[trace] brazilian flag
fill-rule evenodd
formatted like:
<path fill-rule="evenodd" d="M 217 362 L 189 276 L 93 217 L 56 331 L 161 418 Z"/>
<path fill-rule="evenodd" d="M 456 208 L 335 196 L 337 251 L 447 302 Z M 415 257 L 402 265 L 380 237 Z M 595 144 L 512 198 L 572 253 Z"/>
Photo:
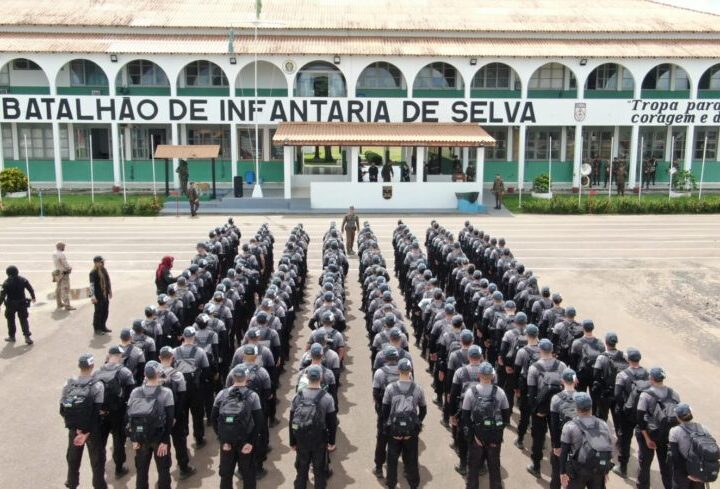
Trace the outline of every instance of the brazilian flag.
<path fill-rule="evenodd" d="M 260 19 L 259 18 L 262 8 L 262 0 L 256 0 L 256 19 Z"/>

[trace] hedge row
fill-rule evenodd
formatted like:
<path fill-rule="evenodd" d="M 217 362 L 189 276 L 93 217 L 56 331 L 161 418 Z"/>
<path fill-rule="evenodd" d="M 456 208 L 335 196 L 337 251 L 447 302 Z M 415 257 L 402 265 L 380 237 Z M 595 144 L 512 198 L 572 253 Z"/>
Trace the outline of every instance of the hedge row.
<path fill-rule="evenodd" d="M 549 214 L 697 214 L 720 213 L 720 197 L 716 196 L 705 197 L 701 200 L 691 197 L 683 197 L 668 199 L 639 199 L 635 197 L 614 197 L 610 199 L 598 196 L 585 199 L 580 204 L 577 197 L 567 196 L 556 196 L 549 200 L 537 199 L 529 199 L 523 202 L 522 213 Z"/>
<path fill-rule="evenodd" d="M 47 202 L 43 205 L 43 213 L 47 216 L 157 216 L 163 206 L 162 201 L 149 197 L 131 200 L 126 203 L 120 202 L 97 202 L 69 203 L 53 201 Z M 10 201 L 6 200 L 0 212 L 0 216 L 40 216 L 40 204 L 38 199 L 33 199 L 32 203 L 22 198 L 22 200 Z"/>

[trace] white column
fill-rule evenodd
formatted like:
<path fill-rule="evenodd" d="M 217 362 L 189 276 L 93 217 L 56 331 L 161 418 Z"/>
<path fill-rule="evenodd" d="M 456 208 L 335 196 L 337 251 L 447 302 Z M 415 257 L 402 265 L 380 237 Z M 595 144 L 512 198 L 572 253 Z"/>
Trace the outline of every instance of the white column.
<path fill-rule="evenodd" d="M 561 144 L 560 153 L 560 161 L 567 161 L 567 126 L 562 126 L 561 131 L 561 137 L 560 146 Z"/>
<path fill-rule="evenodd" d="M 74 124 L 71 123 L 67 124 L 68 143 L 69 161 L 76 161 L 75 141 L 74 134 Z"/>
<path fill-rule="evenodd" d="M 573 155 L 573 180 L 572 184 L 573 188 L 579 188 L 581 184 L 581 177 L 580 172 L 583 158 L 582 151 L 583 147 L 582 142 L 582 126 L 576 126 L 575 129 L 574 154 Z"/>
<path fill-rule="evenodd" d="M 53 147 L 54 163 L 55 174 L 56 184 L 56 188 L 61 189 L 63 188 L 62 157 L 60 147 L 60 136 L 59 123 L 55 121 L 51 123 L 53 136 L 53 141 L 54 149 Z"/>
<path fill-rule="evenodd" d="M 611 149 L 611 154 L 612 158 L 617 158 L 619 155 L 619 147 L 620 131 L 620 127 L 618 126 L 614 126 L 613 139 L 614 143 L 612 148 Z"/>
<path fill-rule="evenodd" d="M 475 165 L 476 169 L 475 176 L 479 193 L 478 201 L 481 205 L 483 201 L 484 179 L 485 147 L 478 147 L 477 150 L 476 164 Z"/>
<path fill-rule="evenodd" d="M 666 142 L 664 156 L 665 156 L 664 160 L 670 162 L 670 165 L 672 165 L 673 155 L 671 154 L 672 146 L 673 126 L 667 126 L 666 131 Z"/>
<path fill-rule="evenodd" d="M 464 173 L 465 173 L 469 165 L 469 147 L 463 147 L 462 150 L 462 168 Z"/>
<path fill-rule="evenodd" d="M 284 199 L 290 199 L 291 197 L 292 177 L 295 153 L 295 146 L 284 146 L 284 191 Z"/>
<path fill-rule="evenodd" d="M 119 188 L 122 184 L 122 173 L 120 158 L 120 147 L 119 126 L 117 122 L 111 122 L 111 129 L 112 150 L 113 158 L 113 165 L 114 185 Z M 91 147 L 89 151 L 93 151 Z"/>
<path fill-rule="evenodd" d="M 19 143 L 18 130 L 17 123 L 13 122 L 11 125 L 12 142 L 13 148 L 13 157 L 12 155 L 13 160 L 20 160 L 20 152 Z"/>
<path fill-rule="evenodd" d="M 524 189 L 525 169 L 525 157 L 526 135 L 526 126 L 520 126 L 519 131 L 518 158 L 518 190 Z"/>
<path fill-rule="evenodd" d="M 691 170 L 693 156 L 694 150 L 694 131 L 695 127 L 691 125 L 686 127 L 685 144 L 685 150 L 683 168 L 684 170 L 689 171 Z"/>
<path fill-rule="evenodd" d="M 237 138 L 237 124 L 233 123 L 230 126 L 230 138 L 231 152 L 230 156 L 231 160 L 231 174 L 234 181 L 234 177 L 237 176 L 238 145 Z"/>
<path fill-rule="evenodd" d="M 131 128 L 127 125 L 123 128 L 125 149 L 124 148 L 125 159 L 129 161 L 132 160 L 132 149 L 131 132 Z"/>
<path fill-rule="evenodd" d="M 416 148 L 416 183 L 423 183 L 424 168 L 425 156 L 425 146 L 421 146 Z"/>
<path fill-rule="evenodd" d="M 0 144 L 0 170 L 1 172 L 4 168 L 4 161 L 3 144 Z M 2 130 L 3 126 L 0 122 L 0 140 L 2 137 Z"/>
<path fill-rule="evenodd" d="M 636 182 L 637 174 L 638 159 L 639 139 L 639 126 L 635 125 L 631 127 L 630 155 L 629 157 L 630 159 L 628 180 L 632 188 L 637 188 Z"/>
<path fill-rule="evenodd" d="M 346 154 L 349 160 L 350 176 L 350 182 L 354 183 L 358 183 L 359 163 L 358 164 L 359 146 L 350 146 Z"/>
<path fill-rule="evenodd" d="M 507 153 L 506 151 L 507 156 L 506 161 L 510 162 L 513 160 L 514 154 L 513 145 L 514 147 L 514 131 L 512 126 L 508 126 L 507 129 Z"/>
<path fill-rule="evenodd" d="M 173 180 L 173 188 L 176 190 L 180 188 L 180 183 L 179 176 L 176 171 L 179 165 L 179 161 L 178 158 L 172 158 L 172 172 L 171 176 Z M 171 145 L 179 145 L 179 128 L 180 124 L 174 122 L 171 126 Z"/>
<path fill-rule="evenodd" d="M 262 142 L 261 142 L 263 150 L 262 151 L 262 161 L 269 161 L 271 158 L 271 149 L 270 132 L 270 128 L 262 128 L 261 130 L 262 138 Z"/>

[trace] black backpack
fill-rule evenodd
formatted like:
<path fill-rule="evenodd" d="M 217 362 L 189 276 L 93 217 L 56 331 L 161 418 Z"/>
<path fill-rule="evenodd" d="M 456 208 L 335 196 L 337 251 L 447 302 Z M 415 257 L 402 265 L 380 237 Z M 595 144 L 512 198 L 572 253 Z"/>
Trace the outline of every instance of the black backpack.
<path fill-rule="evenodd" d="M 185 379 L 187 390 L 198 388 L 200 384 L 200 369 L 195 359 L 198 347 L 194 344 L 187 355 L 183 351 L 182 346 L 175 349 L 174 353 L 176 365 L 176 369 L 182 373 Z"/>
<path fill-rule="evenodd" d="M 577 417 L 577 411 L 574 397 L 574 393 L 566 394 L 566 391 L 562 391 L 556 395 L 560 399 L 559 408 L 559 412 L 560 428 L 564 427 L 565 424 Z"/>
<path fill-rule="evenodd" d="M 585 339 L 581 340 L 582 344 L 580 358 L 578 366 L 580 372 L 584 375 L 592 375 L 592 374 L 597 358 L 603 353 L 602 344 L 597 338 L 593 338 L 587 342 Z"/>
<path fill-rule="evenodd" d="M 590 474 L 606 474 L 610 472 L 614 465 L 612 461 L 613 450 L 614 448 L 610 434 L 600 428 L 600 420 L 594 418 L 592 426 L 587 426 L 578 418 L 573 421 L 582 433 L 583 437 L 582 443 L 578 451 L 572 454 L 571 462 L 571 466 L 573 473 Z"/>
<path fill-rule="evenodd" d="M 504 423 L 499 409 L 496 395 L 498 389 L 497 385 L 493 385 L 490 394 L 486 396 L 480 394 L 479 385 L 472 386 L 472 392 L 474 399 L 471 409 L 471 414 L 472 430 L 475 437 L 480 441 L 484 443 L 496 445 L 502 443 L 503 437 Z"/>
<path fill-rule="evenodd" d="M 614 352 L 605 352 L 602 354 L 608 358 L 603 372 L 603 383 L 604 381 L 603 391 L 607 397 L 613 395 L 617 374 L 622 371 L 626 370 L 629 366 L 629 364 L 622 351 L 618 350 Z"/>
<path fill-rule="evenodd" d="M 96 381 L 94 378 L 87 380 L 70 379 L 63 389 L 61 400 L 61 413 L 65 421 L 66 428 L 74 430 L 90 431 L 92 427 L 93 414 L 94 408 L 94 396 L 92 392 L 92 387 Z"/>
<path fill-rule="evenodd" d="M 119 412 L 123 406 L 123 387 L 120 382 L 119 373 L 122 367 L 121 365 L 117 365 L 117 368 L 110 369 L 105 366 L 97 371 L 94 378 L 104 384 L 104 394 L 103 411 Z"/>
<path fill-rule="evenodd" d="M 525 381 L 528 373 L 529 367 L 534 364 L 539 360 L 540 356 L 540 352 L 539 347 L 531 348 L 531 345 L 526 345 L 522 347 L 526 352 L 526 359 L 527 357 L 526 363 L 527 367 L 526 371 L 524 375 Z"/>
<path fill-rule="evenodd" d="M 537 387 L 537 394 L 535 402 L 534 411 L 537 414 L 549 414 L 550 406 L 550 402 L 553 396 L 557 394 L 563 390 L 563 385 L 561 379 L 560 362 L 555 360 L 548 370 L 540 363 L 534 364 L 540 374 L 539 379 L 539 383 Z"/>
<path fill-rule="evenodd" d="M 177 403 L 179 391 L 179 387 L 178 383 L 172 378 L 175 373 L 180 371 L 178 369 L 172 368 L 166 371 L 163 367 L 159 375 L 159 379 L 160 385 L 167 388 L 171 390 L 177 407 Z"/>
<path fill-rule="evenodd" d="M 219 405 L 218 430 L 218 436 L 221 443 L 231 443 L 235 444 L 250 441 L 250 437 L 255 427 L 249 400 L 251 391 L 244 392 L 239 389 L 231 388 L 225 398 Z"/>
<path fill-rule="evenodd" d="M 524 334 L 520 334 L 515 336 L 511 344 L 506 357 L 506 366 L 514 367 L 514 365 L 507 364 L 509 362 L 513 362 L 516 357 L 519 350 L 525 347 L 528 343 L 528 337 Z"/>
<path fill-rule="evenodd" d="M 416 409 L 414 398 L 415 385 L 413 382 L 406 393 L 402 393 L 398 384 L 394 383 L 389 388 L 391 389 L 390 394 L 393 401 L 390 414 L 386 426 L 388 435 L 394 437 L 407 437 L 417 435 L 420 429 L 420 421 Z M 401 398 L 395 403 L 394 398 Z"/>
<path fill-rule="evenodd" d="M 717 480 L 720 469 L 720 449 L 714 438 L 705 430 L 698 425 L 696 430 L 691 428 L 687 425 L 682 425 L 682 429 L 686 432 L 690 440 L 690 448 L 686 460 L 686 468 L 688 475 L 702 482 L 707 483 L 713 482 Z"/>
<path fill-rule="evenodd" d="M 325 414 L 319 406 L 320 402 L 327 393 L 321 390 L 312 399 L 308 399 L 301 393 L 296 396 L 293 402 L 293 419 L 290 427 L 294 434 L 298 444 L 312 446 L 325 441 L 326 435 L 326 425 Z"/>
<path fill-rule="evenodd" d="M 623 406 L 623 410 L 628 419 L 635 420 L 637 416 L 637 408 L 640 394 L 648 390 L 651 385 L 649 381 L 649 374 L 644 369 L 642 374 L 637 376 L 633 374 L 631 369 L 629 368 L 625 370 L 626 374 L 631 381 L 631 383 Z"/>
<path fill-rule="evenodd" d="M 162 387 L 156 387 L 151 394 L 145 394 L 144 387 L 138 387 L 140 395 L 131 397 L 128 403 L 127 414 L 128 423 L 127 426 L 127 432 L 131 441 L 139 443 L 151 443 L 159 441 L 161 435 L 166 423 L 166 417 L 164 407 L 160 405 L 159 398 Z"/>
<path fill-rule="evenodd" d="M 653 439 L 665 439 L 669 433 L 670 429 L 679 424 L 675 411 L 678 401 L 673 397 L 674 391 L 667 387 L 667 393 L 664 398 L 660 398 L 652 391 L 648 389 L 647 394 L 654 398 L 655 402 L 653 410 L 648 419 L 648 429 L 653 435 Z"/>

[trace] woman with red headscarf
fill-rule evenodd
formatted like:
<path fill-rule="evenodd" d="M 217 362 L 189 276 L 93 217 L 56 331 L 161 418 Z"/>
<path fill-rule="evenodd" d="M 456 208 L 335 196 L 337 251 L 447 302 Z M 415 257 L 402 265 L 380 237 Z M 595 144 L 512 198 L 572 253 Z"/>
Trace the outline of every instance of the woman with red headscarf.
<path fill-rule="evenodd" d="M 157 292 L 158 295 L 167 293 L 167 289 L 169 285 L 176 282 L 176 278 L 173 277 L 170 272 L 173 266 L 174 258 L 170 256 L 164 256 L 157 268 L 155 280 Z"/>

